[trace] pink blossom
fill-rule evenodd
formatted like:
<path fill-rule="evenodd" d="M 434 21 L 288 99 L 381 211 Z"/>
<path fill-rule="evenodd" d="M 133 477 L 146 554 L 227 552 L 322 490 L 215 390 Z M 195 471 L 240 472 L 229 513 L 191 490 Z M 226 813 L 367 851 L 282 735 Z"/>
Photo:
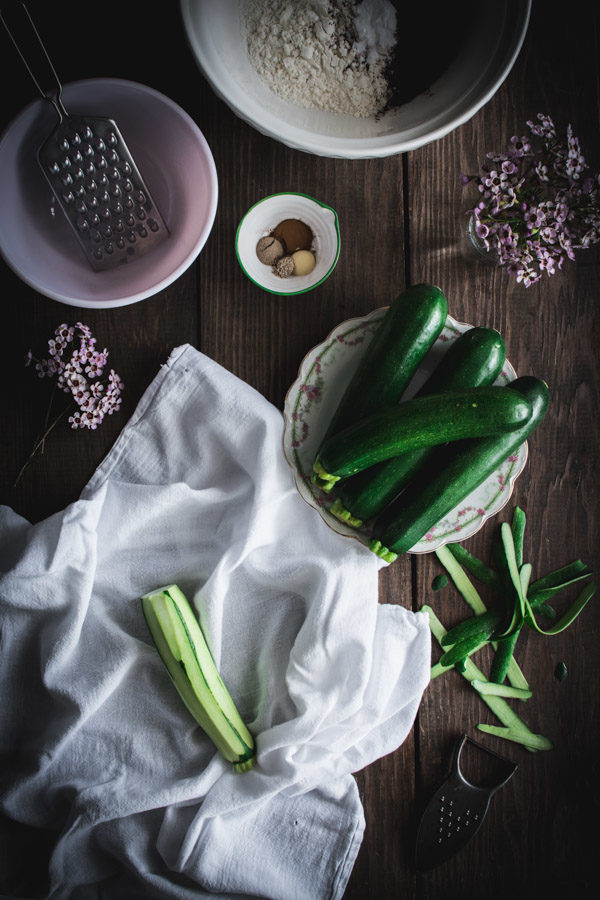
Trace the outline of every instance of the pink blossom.
<path fill-rule="evenodd" d="M 36 359 L 30 349 L 26 355 L 25 366 L 35 363 L 35 370 L 40 378 L 56 377 L 57 387 L 70 396 L 76 407 L 68 420 L 72 428 L 86 428 L 94 430 L 101 424 L 105 415 L 111 415 L 120 408 L 123 383 L 119 375 L 112 368 L 105 383 L 99 381 L 109 354 L 107 348 L 99 352 L 96 348 L 96 339 L 88 326 L 78 321 L 74 326 L 63 323 L 56 328 L 53 337 L 48 340 L 49 358 Z"/>
<path fill-rule="evenodd" d="M 559 139 L 552 118 L 540 113 L 536 122 L 527 121 L 532 137 L 513 136 L 505 153 L 488 152 L 479 175 L 460 176 L 462 185 L 475 182 L 481 198 L 469 212 L 473 219 L 474 230 L 487 250 L 494 253 L 513 278 L 527 287 L 537 283 L 545 273 L 549 276 L 560 270 L 567 259 L 575 260 L 575 249 L 584 249 L 600 241 L 600 176 L 591 176 L 571 124 L 567 126 L 565 138 Z"/>

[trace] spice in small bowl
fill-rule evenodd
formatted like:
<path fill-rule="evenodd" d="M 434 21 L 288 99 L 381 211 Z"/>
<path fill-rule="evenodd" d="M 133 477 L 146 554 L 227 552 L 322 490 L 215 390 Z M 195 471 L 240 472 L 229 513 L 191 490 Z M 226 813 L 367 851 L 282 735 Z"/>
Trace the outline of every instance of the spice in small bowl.
<path fill-rule="evenodd" d="M 257 255 L 259 259 L 263 264 L 271 266 L 275 265 L 280 258 L 284 255 L 285 251 L 283 246 L 279 240 L 272 235 L 265 235 L 259 239 L 256 249 Z"/>
<path fill-rule="evenodd" d="M 305 222 L 295 218 L 286 218 L 277 224 L 271 234 L 262 236 L 257 242 L 256 251 L 258 258 L 263 264 L 271 266 L 274 274 L 281 278 L 287 278 L 295 275 L 300 276 L 311 274 L 316 264 L 315 254 L 313 249 L 314 237 L 312 230 Z"/>

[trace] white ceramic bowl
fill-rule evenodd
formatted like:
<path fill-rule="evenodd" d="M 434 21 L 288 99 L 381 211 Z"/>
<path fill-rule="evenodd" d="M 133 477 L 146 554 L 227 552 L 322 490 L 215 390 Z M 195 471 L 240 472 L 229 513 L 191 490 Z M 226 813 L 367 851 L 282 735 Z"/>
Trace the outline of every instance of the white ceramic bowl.
<path fill-rule="evenodd" d="M 522 46 L 529 20 L 531 0 L 497 0 L 493 3 L 476 2 L 464 26 L 466 34 L 461 53 L 429 89 L 404 105 L 379 117 L 362 118 L 300 107 L 280 98 L 263 83 L 250 63 L 241 24 L 239 0 L 180 0 L 183 21 L 191 50 L 200 68 L 215 92 L 241 118 L 262 133 L 291 147 L 326 157 L 357 158 L 382 157 L 411 150 L 440 138 L 468 120 L 491 98 L 508 75 Z M 409 35 L 409 40 L 423 43 L 423 65 L 427 64 L 428 37 L 424 35 Z"/>
<path fill-rule="evenodd" d="M 211 231 L 217 208 L 218 184 L 215 164 L 208 144 L 195 122 L 172 100 L 147 86 L 118 79 L 92 79 L 64 85 L 63 99 L 68 112 L 112 117 L 117 123 L 169 229 L 168 239 L 134 262 L 101 272 L 92 271 L 65 216 L 53 201 L 51 192 L 37 161 L 37 150 L 58 122 L 49 103 L 39 98 L 23 110 L 7 128 L 0 142 L 0 251 L 7 264 L 27 283 L 42 294 L 67 305 L 90 308 L 118 307 L 140 301 L 164 289 L 183 273 L 201 251 Z"/>
<path fill-rule="evenodd" d="M 235 238 L 237 258 L 243 271 L 251 281 L 270 293 L 282 295 L 293 295 L 310 291 L 327 279 L 335 267 L 340 253 L 340 234 L 337 214 L 331 207 L 306 195 L 292 192 L 283 192 L 263 198 L 253 205 L 240 222 Z M 267 235 L 282 221 L 289 218 L 295 218 L 304 222 L 313 231 L 316 266 L 309 275 L 282 278 L 273 273 L 272 268 L 259 260 L 255 247 L 261 237 Z"/>

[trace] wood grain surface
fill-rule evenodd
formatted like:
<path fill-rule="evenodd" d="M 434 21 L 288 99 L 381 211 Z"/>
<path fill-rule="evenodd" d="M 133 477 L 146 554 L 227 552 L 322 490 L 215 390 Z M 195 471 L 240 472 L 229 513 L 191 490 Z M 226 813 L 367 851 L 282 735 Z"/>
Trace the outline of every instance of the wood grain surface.
<path fill-rule="evenodd" d="M 426 281 L 439 285 L 447 296 L 450 314 L 460 321 L 497 328 L 505 338 L 508 356 L 519 374 L 534 374 L 548 381 L 552 398 L 550 413 L 529 442 L 529 460 L 504 511 L 464 545 L 487 560 L 497 525 L 519 504 L 527 513 L 526 553 L 535 577 L 579 557 L 599 573 L 599 447 L 600 248 L 583 251 L 558 274 L 526 290 L 497 266 L 478 260 L 466 238 L 466 210 L 475 198 L 459 182 L 460 172 L 476 172 L 487 151 L 504 149 L 512 134 L 525 134 L 527 120 L 544 111 L 562 128 L 571 122 L 591 166 L 600 171 L 599 12 L 578 1 L 559 8 L 534 0 L 530 27 L 517 63 L 497 93 L 473 118 L 446 137 L 410 153 L 379 160 L 343 160 L 314 157 L 267 138 L 236 117 L 209 89 L 189 52 L 176 4 L 146 4 L 132 0 L 123 15 L 135 24 L 136 52 L 106 52 L 106 36 L 92 28 L 80 42 L 79 4 L 60 3 L 60 30 L 52 27 L 56 3 L 39 8 L 38 23 L 65 43 L 54 55 L 64 82 L 85 77 L 122 77 L 150 85 L 172 98 L 199 124 L 212 150 L 219 177 L 219 203 L 213 230 L 199 258 L 172 286 L 143 302 L 111 311 L 72 310 L 35 292 L 1 263 L 3 329 L 0 500 L 32 521 L 40 521 L 75 500 L 173 347 L 189 342 L 246 381 L 279 408 L 305 354 L 343 320 L 388 304 L 406 285 Z M 366 816 L 366 834 L 346 891 L 347 900 L 408 900 L 591 897 L 598 885 L 596 849 L 600 804 L 598 650 L 600 643 L 600 615 L 596 598 L 571 628 L 556 637 L 522 634 L 515 653 L 535 692 L 524 715 L 531 727 L 555 741 L 554 751 L 536 754 L 477 733 L 478 722 L 498 723 L 456 671 L 447 672 L 428 686 L 412 732 L 400 748 L 356 775 Z M 262 292 L 244 277 L 234 255 L 234 234 L 243 213 L 262 196 L 285 190 L 306 192 L 334 206 L 339 215 L 343 249 L 335 272 L 319 289 L 289 300 Z M 83 319 L 107 348 L 126 386 L 122 410 L 94 433 L 57 428 L 16 489 L 12 483 L 34 440 L 44 413 L 44 392 L 22 360 L 28 347 L 41 348 L 59 322 Z M 455 739 L 464 732 L 518 763 L 516 775 L 494 798 L 479 834 L 460 854 L 426 875 L 416 873 L 412 860 L 416 825 L 422 805 L 444 774 Z M 434 592 L 430 583 L 441 569 L 434 555 L 404 556 L 380 573 L 380 601 L 417 609 L 429 602 L 447 626 L 465 616 L 465 607 L 453 587 Z M 3 91 L 4 125 L 36 95 L 25 74 L 11 58 L 10 90 Z M 560 684 L 552 674 L 558 661 L 566 662 L 569 677 Z M 43 871 L 43 838 L 32 838 Z"/>

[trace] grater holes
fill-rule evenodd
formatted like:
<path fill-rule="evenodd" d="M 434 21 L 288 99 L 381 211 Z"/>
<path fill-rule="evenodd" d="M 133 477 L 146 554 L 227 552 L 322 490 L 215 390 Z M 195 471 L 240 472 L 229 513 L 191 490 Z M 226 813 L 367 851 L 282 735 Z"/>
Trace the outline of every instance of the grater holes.
<path fill-rule="evenodd" d="M 39 160 L 66 215 L 78 236 L 83 249 L 94 269 L 102 270 L 140 254 L 153 245 L 161 230 L 162 223 L 133 160 L 115 125 L 106 119 L 90 119 L 89 124 L 75 115 L 61 124 L 51 139 L 40 151 Z"/>
<path fill-rule="evenodd" d="M 479 814 L 469 809 L 462 814 L 456 814 L 456 811 L 452 809 L 453 801 L 445 801 L 445 798 L 440 797 L 438 828 L 438 843 L 458 837 L 460 833 L 470 827 L 474 827 L 478 824 Z"/>

